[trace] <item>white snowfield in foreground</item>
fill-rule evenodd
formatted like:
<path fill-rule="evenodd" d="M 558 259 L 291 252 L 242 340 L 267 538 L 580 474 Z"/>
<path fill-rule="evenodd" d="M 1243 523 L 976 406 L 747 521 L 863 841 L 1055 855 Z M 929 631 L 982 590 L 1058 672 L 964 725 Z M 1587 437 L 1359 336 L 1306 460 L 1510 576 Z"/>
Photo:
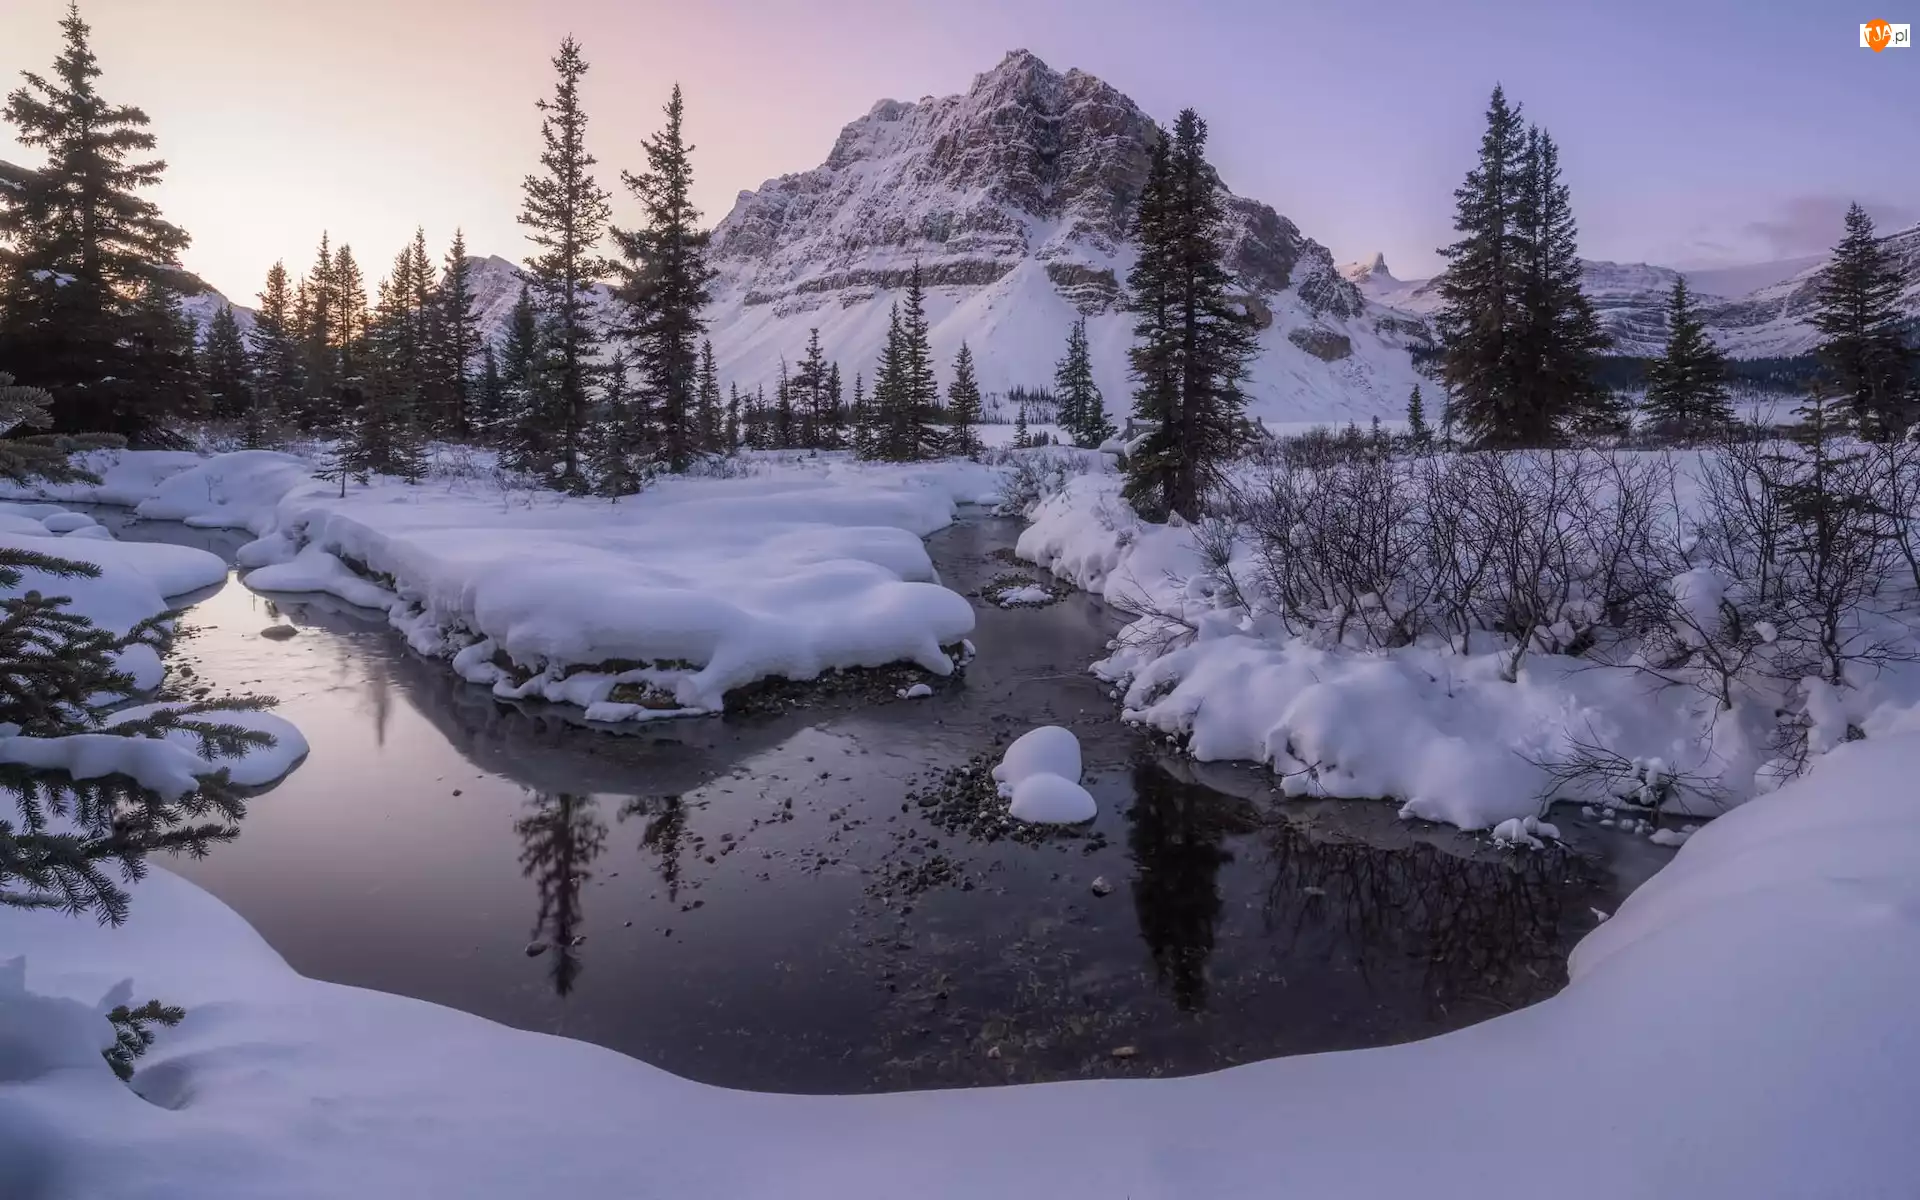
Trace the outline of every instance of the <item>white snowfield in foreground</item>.
<path fill-rule="evenodd" d="M 1052 1200 L 1314 1198 L 1684 1197 L 1701 1200 L 1909 1197 L 1920 1172 L 1920 1030 L 1910 1006 L 1920 987 L 1919 733 L 1851 743 L 1822 758 L 1810 775 L 1711 824 L 1574 951 L 1570 987 L 1554 999 L 1447 1036 L 1388 1048 L 1269 1061 L 1197 1077 L 843 1097 L 759 1095 L 693 1084 L 602 1048 L 502 1026 L 430 1004 L 301 978 L 215 898 L 162 870 L 136 889 L 130 923 L 117 931 L 51 914 L 0 910 L 0 1196 L 125 1198 L 661 1196 L 682 1200 L 1048 1197 Z M 118 995 L 184 1004 L 186 1023 L 160 1033 L 129 1090 L 98 1058 L 108 1032 L 99 1004 L 129 977 Z"/>
<path fill-rule="evenodd" d="M 1334 649 L 1289 634 L 1271 614 L 1250 618 L 1220 597 L 1188 527 L 1142 523 L 1120 499 L 1116 474 L 1078 475 L 1037 507 L 1016 548 L 1020 557 L 1142 616 L 1123 630 L 1095 673 L 1120 687 L 1124 720 L 1182 739 L 1189 753 L 1202 761 L 1241 760 L 1270 765 L 1286 794 L 1399 799 L 1403 814 L 1480 830 L 1538 814 L 1547 772 L 1538 764 L 1565 755 L 1574 737 L 1643 761 L 1717 780 L 1735 803 L 1767 789 L 1771 713 L 1742 712 L 1721 720 L 1688 688 L 1656 692 L 1631 671 L 1589 668 L 1589 659 L 1530 652 L 1515 683 L 1501 678 L 1504 663 L 1490 635 L 1470 657 L 1426 642 L 1385 652 Z M 1849 723 L 1874 736 L 1920 710 L 1920 673 L 1896 667 L 1841 697 L 1824 688 L 1828 703 L 1809 706 L 1816 752 L 1840 742 Z M 1237 559 L 1233 569 L 1243 579 L 1257 578 L 1257 562 Z"/>
<path fill-rule="evenodd" d="M 484 473 L 412 486 L 392 481 L 350 486 L 344 500 L 301 459 L 256 450 L 194 461 L 168 475 L 128 451 L 101 460 L 108 491 L 122 497 L 147 484 L 137 510 L 141 516 L 248 529 L 260 539 L 240 552 L 248 586 L 260 591 L 321 591 L 362 606 L 383 608 L 418 651 L 451 659 L 457 672 L 504 695 L 579 704 L 595 719 L 617 721 L 718 710 L 727 691 L 772 676 L 806 680 L 830 670 L 911 662 L 942 676 L 955 668 L 946 651 L 972 632 L 974 613 L 965 599 L 940 585 L 921 539 L 952 521 L 958 503 L 994 498 L 998 472 L 966 462 L 897 467 L 853 463 L 841 455 L 759 462 L 744 479 L 663 479 L 642 495 L 613 502 L 503 489 Z"/>

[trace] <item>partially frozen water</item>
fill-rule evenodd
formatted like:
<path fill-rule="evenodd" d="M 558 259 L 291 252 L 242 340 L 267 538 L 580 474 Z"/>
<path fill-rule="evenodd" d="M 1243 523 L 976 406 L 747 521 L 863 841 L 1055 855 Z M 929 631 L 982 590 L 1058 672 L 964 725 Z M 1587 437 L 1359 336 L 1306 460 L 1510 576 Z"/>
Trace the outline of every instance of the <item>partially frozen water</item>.
<path fill-rule="evenodd" d="M 1118 620 L 1080 594 L 1044 608 L 1005 608 L 977 599 L 979 655 L 960 686 L 901 702 L 846 696 L 772 713 L 595 731 L 560 710 L 503 704 L 408 650 L 381 618 L 319 597 L 271 603 L 232 583 L 194 605 L 184 659 L 219 688 L 273 693 L 313 746 L 305 766 L 253 805 L 240 839 L 201 862 L 169 863 L 233 905 L 303 974 L 430 999 L 508 1023 L 599 1042 L 696 1080 L 765 1090 L 841 1092 L 1095 1076 L 1188 1073 L 1269 1056 L 1391 1043 L 1444 1031 L 1547 996 L 1564 983 L 1566 950 L 1662 859 L 1583 851 L 1507 852 L 1444 828 L 1403 824 L 1386 803 L 1278 802 L 1261 773 L 1170 759 L 1117 721 L 1105 688 L 1087 674 Z M 1100 815 L 1089 831 L 993 841 L 943 827 L 920 801 L 926 779 L 1040 723 L 1064 724 L 1079 736 Z M 1019 523 L 975 515 L 930 540 L 947 584 L 970 594 L 1021 568 L 1006 559 Z M 150 522 L 124 527 L 122 537 L 187 542 L 229 554 L 244 538 Z M 285 642 L 258 636 L 278 615 L 302 630 Z"/>

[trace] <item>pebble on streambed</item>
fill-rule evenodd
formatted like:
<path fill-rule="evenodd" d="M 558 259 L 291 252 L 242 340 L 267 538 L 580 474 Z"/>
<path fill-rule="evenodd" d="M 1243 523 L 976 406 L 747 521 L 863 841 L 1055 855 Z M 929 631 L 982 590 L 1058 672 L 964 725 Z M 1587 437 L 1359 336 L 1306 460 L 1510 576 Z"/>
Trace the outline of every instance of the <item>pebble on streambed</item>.
<path fill-rule="evenodd" d="M 299 630 L 295 626 L 284 624 L 276 624 L 261 630 L 259 636 L 272 640 L 288 640 L 298 635 Z"/>

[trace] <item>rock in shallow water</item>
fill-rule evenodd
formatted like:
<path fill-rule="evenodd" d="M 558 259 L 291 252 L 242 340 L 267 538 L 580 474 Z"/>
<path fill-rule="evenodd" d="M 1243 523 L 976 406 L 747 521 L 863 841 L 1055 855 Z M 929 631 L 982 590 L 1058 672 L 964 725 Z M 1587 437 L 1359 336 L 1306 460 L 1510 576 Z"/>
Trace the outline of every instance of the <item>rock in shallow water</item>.
<path fill-rule="evenodd" d="M 298 629 L 290 625 L 273 625 L 262 630 L 259 636 L 272 640 L 288 640 L 298 635 Z"/>

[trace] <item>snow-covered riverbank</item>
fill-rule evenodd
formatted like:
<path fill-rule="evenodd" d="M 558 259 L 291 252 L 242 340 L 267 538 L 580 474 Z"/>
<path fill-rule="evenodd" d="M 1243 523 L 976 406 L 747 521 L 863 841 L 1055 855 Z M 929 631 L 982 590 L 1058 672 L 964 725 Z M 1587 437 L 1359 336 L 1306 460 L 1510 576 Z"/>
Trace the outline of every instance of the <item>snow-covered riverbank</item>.
<path fill-rule="evenodd" d="M 957 504 L 995 498 L 998 472 L 964 462 L 898 467 L 854 463 L 840 456 L 760 461 L 742 478 L 670 479 L 619 503 L 516 490 L 481 464 L 415 486 L 384 480 L 349 487 L 344 498 L 299 458 L 256 450 L 202 459 L 112 451 L 93 460 L 101 485 L 45 490 L 52 498 L 136 504 L 140 516 L 249 530 L 260 539 L 241 553 L 248 586 L 258 591 L 325 592 L 357 605 L 382 608 L 418 651 L 451 660 L 456 672 L 509 698 L 531 697 L 580 705 L 595 719 L 617 721 L 716 711 L 727 691 L 770 677 L 806 680 L 828 671 L 910 662 L 938 676 L 951 673 L 975 619 L 967 601 L 939 585 L 921 538 L 952 521 Z"/>
<path fill-rule="evenodd" d="M 1451 1035 L 1387 1049 L 1276 1060 L 1192 1078 L 830 1098 L 750 1094 L 697 1085 L 589 1044 L 516 1031 L 434 1005 L 308 980 L 292 972 L 241 919 L 204 892 L 162 871 L 137 890 L 131 922 L 119 929 L 0 909 L 0 1194 L 53 1198 L 635 1195 L 694 1197 L 1045 1197 L 1522 1196 L 1854 1197 L 1902 1196 L 1920 1167 L 1909 1116 L 1920 1107 L 1920 1037 L 1906 1011 L 1920 978 L 1920 813 L 1909 782 L 1920 769 L 1920 734 L 1850 744 L 1823 758 L 1811 775 L 1714 823 L 1575 951 L 1570 988 L 1554 999 Z M 101 1065 L 101 1000 L 121 982 L 188 1008 L 186 1023 L 162 1034 L 129 1091 Z"/>

